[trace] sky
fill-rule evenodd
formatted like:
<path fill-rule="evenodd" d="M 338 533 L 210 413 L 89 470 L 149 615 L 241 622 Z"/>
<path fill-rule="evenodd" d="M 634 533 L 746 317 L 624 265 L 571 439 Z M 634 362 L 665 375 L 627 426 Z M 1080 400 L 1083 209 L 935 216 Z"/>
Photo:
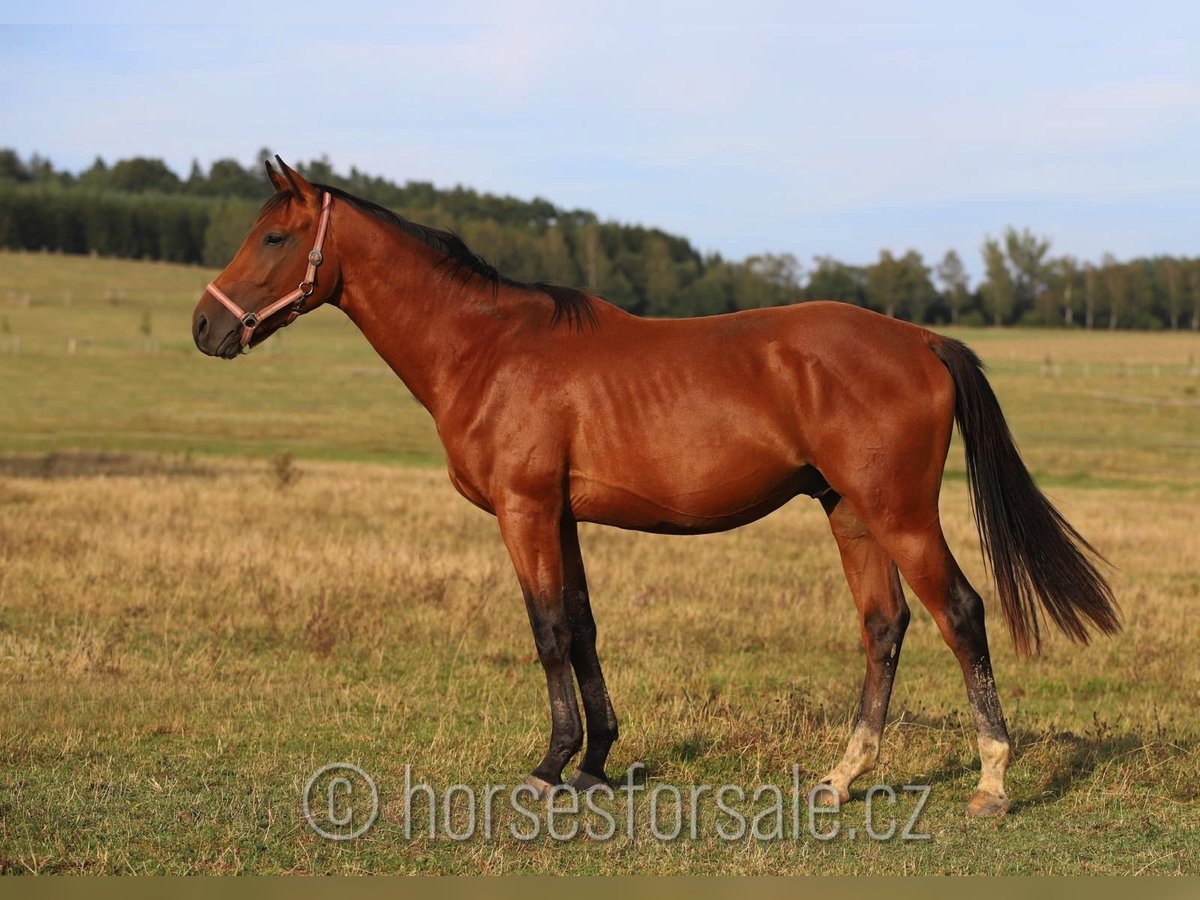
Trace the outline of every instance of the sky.
<path fill-rule="evenodd" d="M 973 21 L 962 18 L 963 4 L 910 4 L 904 22 L 885 4 L 831 4 L 633 4 L 463 3 L 437 8 L 363 3 L 279 5 L 269 21 L 246 21 L 238 4 L 215 0 L 205 10 L 228 25 L 173 24 L 159 4 L 105 4 L 110 25 L 88 24 L 88 4 L 59 2 L 17 11 L 0 5 L 0 21 L 60 23 L 0 25 L 0 143 L 78 171 L 97 157 L 162 156 L 178 173 L 225 156 L 250 164 L 264 145 L 291 161 L 327 155 L 336 168 L 533 198 L 687 235 L 699 248 L 735 258 L 758 252 L 792 252 L 808 265 L 816 254 L 866 264 L 882 250 L 919 249 L 931 262 L 953 247 L 977 273 L 981 241 L 1013 224 L 1052 238 L 1053 251 L 1096 260 L 1102 255 L 1200 255 L 1200 3 L 979 4 Z M 332 13 L 368 24 L 323 25 Z"/>

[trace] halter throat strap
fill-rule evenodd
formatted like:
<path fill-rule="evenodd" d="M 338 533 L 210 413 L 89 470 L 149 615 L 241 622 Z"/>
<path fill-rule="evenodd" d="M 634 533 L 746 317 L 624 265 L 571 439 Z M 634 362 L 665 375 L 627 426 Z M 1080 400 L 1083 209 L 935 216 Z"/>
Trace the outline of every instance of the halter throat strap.
<path fill-rule="evenodd" d="M 289 325 L 300 315 L 309 311 L 305 306 L 307 299 L 315 291 L 317 270 L 323 261 L 323 245 L 328 231 L 333 197 L 326 192 L 322 196 L 322 207 L 313 248 L 308 255 L 306 274 L 295 290 L 256 311 L 245 311 L 213 282 L 208 285 L 206 290 L 238 319 L 242 327 L 239 342 L 242 351 L 247 352 L 256 332 L 266 321 L 286 307 L 291 307 L 284 325 Z"/>

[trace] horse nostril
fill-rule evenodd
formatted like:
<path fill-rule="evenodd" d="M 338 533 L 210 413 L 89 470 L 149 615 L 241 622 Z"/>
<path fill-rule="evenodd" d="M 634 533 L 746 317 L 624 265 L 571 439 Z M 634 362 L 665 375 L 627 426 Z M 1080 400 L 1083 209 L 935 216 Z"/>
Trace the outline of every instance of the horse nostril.
<path fill-rule="evenodd" d="M 206 317 L 202 314 L 198 316 L 197 327 L 197 335 L 203 335 L 207 329 L 208 321 Z"/>

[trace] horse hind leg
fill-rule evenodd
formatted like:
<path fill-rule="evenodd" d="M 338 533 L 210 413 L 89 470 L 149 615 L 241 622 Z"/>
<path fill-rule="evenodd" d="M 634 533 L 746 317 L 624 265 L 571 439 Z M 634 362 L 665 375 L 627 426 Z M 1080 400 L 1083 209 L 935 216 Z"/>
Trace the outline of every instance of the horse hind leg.
<path fill-rule="evenodd" d="M 851 782 L 874 768 L 877 762 L 891 694 L 903 640 L 910 616 L 900 583 L 896 565 L 846 503 L 835 495 L 826 494 L 822 499 L 828 513 L 831 528 L 839 547 L 844 571 L 859 612 L 861 635 L 866 657 L 866 669 L 859 706 L 850 740 L 841 761 L 819 784 L 829 789 L 817 792 L 817 802 L 832 803 L 834 793 L 840 803 L 848 802 Z"/>
<path fill-rule="evenodd" d="M 907 533 L 893 533 L 884 539 L 903 576 L 933 617 L 945 642 L 954 654 L 961 667 L 976 726 L 982 776 L 967 808 L 968 814 L 985 817 L 1003 815 L 1010 806 L 1003 782 L 1010 757 L 1010 740 L 997 692 L 990 659 L 982 600 L 963 574 L 947 545 L 937 520 L 932 525 Z"/>

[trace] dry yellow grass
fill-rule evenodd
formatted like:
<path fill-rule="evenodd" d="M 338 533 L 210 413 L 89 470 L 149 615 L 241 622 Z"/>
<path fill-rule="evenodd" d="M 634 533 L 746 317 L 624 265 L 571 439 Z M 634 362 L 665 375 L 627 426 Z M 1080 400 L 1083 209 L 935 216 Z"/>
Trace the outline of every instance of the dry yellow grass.
<path fill-rule="evenodd" d="M 1015 660 L 998 621 L 991 620 L 998 679 L 1019 751 L 1010 787 L 1017 809 L 1000 825 L 966 823 L 961 814 L 976 763 L 960 675 L 927 616 L 915 609 L 878 782 L 933 784 L 925 825 L 935 839 L 926 845 L 652 841 L 573 845 L 403 840 L 396 792 L 407 762 L 429 784 L 516 782 L 538 757 L 545 735 L 544 688 L 518 592 L 492 520 L 460 500 L 440 472 L 362 465 L 303 463 L 295 483 L 283 489 L 274 470 L 208 462 L 195 474 L 0 480 L 0 658 L 5 659 L 0 724 L 0 852 L 7 868 L 52 871 L 785 871 L 1195 871 L 1200 807 L 1196 774 L 1200 579 L 1193 493 L 1063 489 L 1056 492 L 1071 518 L 1112 557 L 1128 625 L 1124 635 L 1083 650 L 1053 639 L 1040 661 Z M 655 537 L 587 527 L 584 536 L 605 661 L 625 735 L 614 752 L 614 772 L 644 760 L 655 778 L 677 783 L 787 783 L 794 762 L 811 779 L 839 754 L 862 674 L 853 608 L 818 505 L 798 501 L 765 521 L 729 534 L 697 538 Z M 343 758 L 359 761 L 382 785 L 385 813 L 372 833 L 348 848 L 324 842 L 298 823 L 299 786 L 317 765 Z M 948 534 L 974 581 L 984 584 L 963 488 L 952 483 L 943 501 Z"/>

